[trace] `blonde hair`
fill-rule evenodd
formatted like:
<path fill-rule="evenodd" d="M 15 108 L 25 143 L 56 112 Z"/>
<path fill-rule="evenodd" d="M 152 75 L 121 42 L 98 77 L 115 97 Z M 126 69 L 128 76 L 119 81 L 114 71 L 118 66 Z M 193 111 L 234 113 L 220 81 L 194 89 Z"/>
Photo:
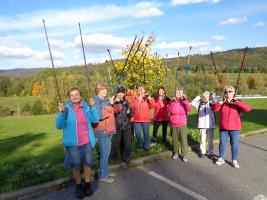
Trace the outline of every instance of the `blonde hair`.
<path fill-rule="evenodd" d="M 233 91 L 234 94 L 235 92 L 235 88 L 233 86 L 229 85 L 227 87 L 226 85 L 223 89 L 222 94 L 223 96 L 227 90 L 229 90 Z"/>
<path fill-rule="evenodd" d="M 96 83 L 95 91 L 96 95 L 98 95 L 100 91 L 100 90 L 104 90 L 104 89 L 108 90 L 108 88 L 107 84 L 103 83 L 98 83 L 97 85 Z"/>

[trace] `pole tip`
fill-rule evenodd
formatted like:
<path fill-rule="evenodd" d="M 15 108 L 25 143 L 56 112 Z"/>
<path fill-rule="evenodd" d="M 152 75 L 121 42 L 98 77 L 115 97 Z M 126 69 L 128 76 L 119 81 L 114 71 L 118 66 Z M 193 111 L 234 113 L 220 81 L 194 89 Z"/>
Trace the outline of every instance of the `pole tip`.
<path fill-rule="evenodd" d="M 43 24 L 45 22 L 44 18 L 43 20 L 42 18 Z"/>

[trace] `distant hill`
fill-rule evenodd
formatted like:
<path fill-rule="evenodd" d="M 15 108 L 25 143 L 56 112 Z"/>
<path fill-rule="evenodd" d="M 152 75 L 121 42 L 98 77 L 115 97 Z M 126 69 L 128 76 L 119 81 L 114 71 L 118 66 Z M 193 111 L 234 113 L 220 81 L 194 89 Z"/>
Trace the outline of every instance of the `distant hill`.
<path fill-rule="evenodd" d="M 33 76 L 40 72 L 44 70 L 44 68 L 16 68 L 17 69 L 13 69 L 1 70 L 0 68 L 0 76 L 6 76 L 14 78 L 21 77 L 26 77 Z"/>
<path fill-rule="evenodd" d="M 218 72 L 229 73 L 238 72 L 240 67 L 244 52 L 244 49 L 233 49 L 228 51 L 218 52 L 214 53 L 214 59 L 217 66 Z M 256 72 L 267 73 L 267 47 L 258 47 L 256 48 L 250 48 L 248 49 L 244 67 L 244 72 L 254 73 Z M 20 77 L 26 77 L 35 76 L 44 78 L 48 75 L 51 75 L 51 68 L 31 68 L 33 69 L 17 68 L 19 69 L 0 70 L 0 76 L 6 76 L 15 78 Z M 198 66 L 204 66 L 205 70 L 213 70 L 213 66 L 210 54 L 203 55 L 196 54 L 191 57 L 190 70 L 195 71 Z M 95 71 L 101 74 L 104 72 L 103 76 L 107 75 L 106 70 L 107 66 L 106 62 L 101 64 L 89 64 L 88 66 L 89 72 Z M 58 73 L 64 72 L 78 74 L 83 72 L 83 68 L 80 66 L 68 66 L 70 67 L 56 68 Z M 168 58 L 168 67 L 177 67 L 177 58 Z M 183 56 L 185 57 L 180 57 L 180 65 L 184 66 L 187 62 L 187 56 Z M 114 60 L 115 63 L 119 60 Z"/>

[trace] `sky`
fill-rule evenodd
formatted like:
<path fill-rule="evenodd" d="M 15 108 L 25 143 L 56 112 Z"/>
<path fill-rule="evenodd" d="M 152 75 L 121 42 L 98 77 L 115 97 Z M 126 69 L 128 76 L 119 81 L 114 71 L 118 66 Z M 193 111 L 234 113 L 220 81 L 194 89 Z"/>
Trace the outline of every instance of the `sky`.
<path fill-rule="evenodd" d="M 83 58 L 78 23 L 80 23 L 83 36 L 87 63 L 100 63 L 110 59 L 106 49 L 110 49 L 113 59 L 121 58 L 121 50 L 133 41 L 135 34 L 147 37 L 152 34 L 156 35 L 156 40 L 153 45 L 152 53 L 156 52 L 163 57 L 175 57 L 179 51 L 181 55 L 187 55 L 191 45 L 193 54 L 206 54 L 211 51 L 216 52 L 238 48 L 267 46 L 267 0 L 157 0 L 153 1 L 117 0 L 102 1 L 98 0 L 31 0 L 0 0 L 0 69 L 27 68 L 52 67 L 47 46 L 42 19 L 45 20 L 48 35 L 56 68 L 83 64 Z"/>

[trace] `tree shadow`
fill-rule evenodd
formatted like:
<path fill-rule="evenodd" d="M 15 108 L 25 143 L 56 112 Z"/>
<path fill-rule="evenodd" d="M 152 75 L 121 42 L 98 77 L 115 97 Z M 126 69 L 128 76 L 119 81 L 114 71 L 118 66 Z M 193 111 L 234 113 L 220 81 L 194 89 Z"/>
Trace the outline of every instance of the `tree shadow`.
<path fill-rule="evenodd" d="M 267 114 L 267 107 L 266 110 L 260 109 L 252 109 L 252 111 L 248 113 L 242 113 L 242 121 L 245 121 L 254 123 L 265 126 L 267 127 L 267 122 L 266 118 Z"/>

